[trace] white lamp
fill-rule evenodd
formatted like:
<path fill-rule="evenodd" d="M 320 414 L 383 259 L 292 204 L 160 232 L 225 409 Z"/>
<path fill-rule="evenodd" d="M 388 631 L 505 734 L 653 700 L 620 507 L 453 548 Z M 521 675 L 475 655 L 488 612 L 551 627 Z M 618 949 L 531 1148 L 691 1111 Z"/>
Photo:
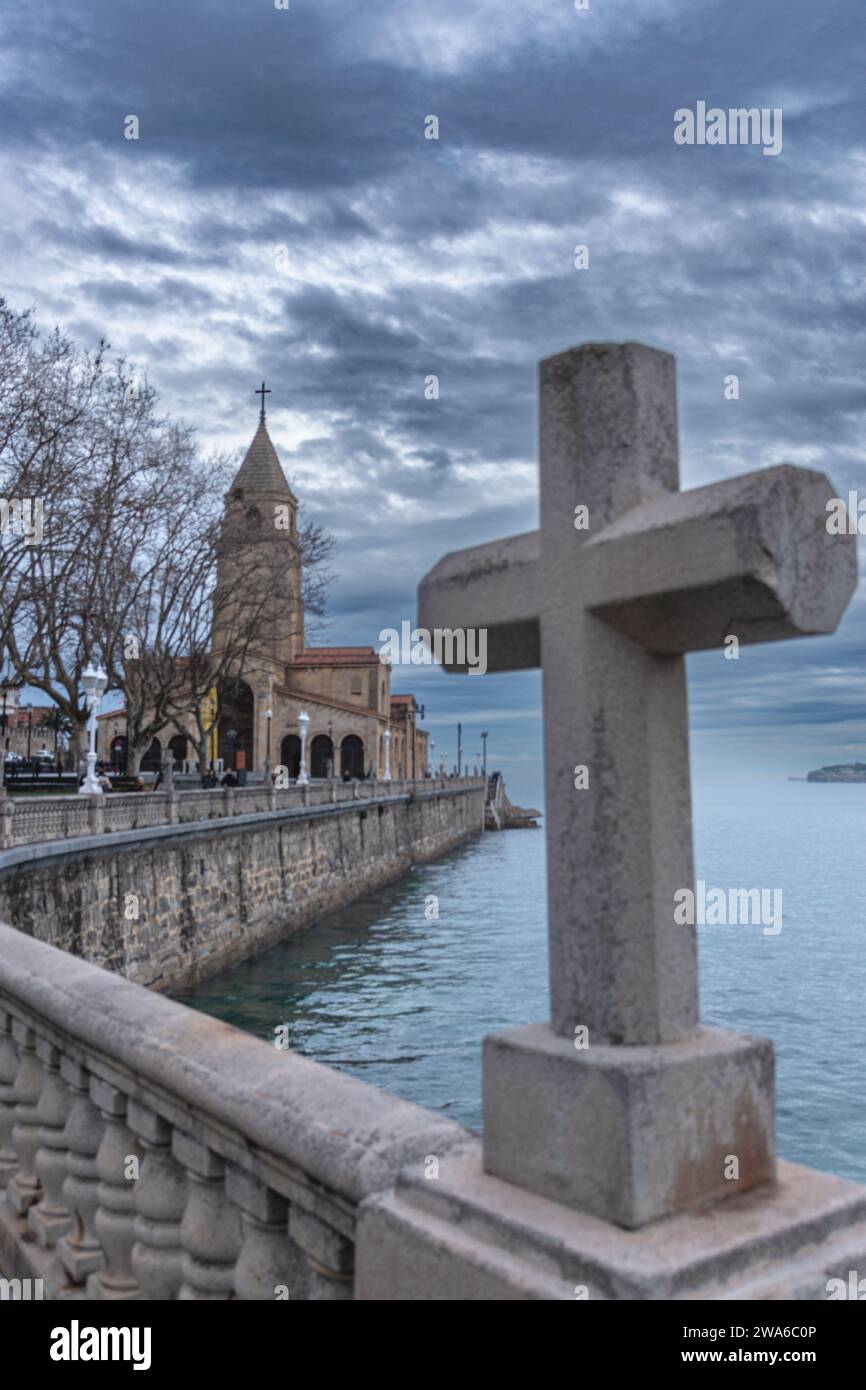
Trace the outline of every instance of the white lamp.
<path fill-rule="evenodd" d="M 384 748 L 384 771 L 383 780 L 387 783 L 391 781 L 390 760 L 390 748 L 391 732 L 386 728 L 383 734 Z"/>
<path fill-rule="evenodd" d="M 306 769 L 305 752 L 307 735 L 310 721 L 310 717 L 305 711 L 301 711 L 298 716 L 298 723 L 300 734 L 300 744 L 301 742 L 299 772 L 297 780 L 297 784 L 302 785 L 308 784 L 309 780 Z"/>
<path fill-rule="evenodd" d="M 89 747 L 87 755 L 87 771 L 79 792 L 85 794 L 101 794 L 103 790 L 96 777 L 95 771 L 97 758 L 96 747 L 96 720 L 99 703 L 108 683 L 108 678 L 104 670 L 88 665 L 82 673 L 81 680 L 89 712 L 88 725 L 88 733 Z"/>

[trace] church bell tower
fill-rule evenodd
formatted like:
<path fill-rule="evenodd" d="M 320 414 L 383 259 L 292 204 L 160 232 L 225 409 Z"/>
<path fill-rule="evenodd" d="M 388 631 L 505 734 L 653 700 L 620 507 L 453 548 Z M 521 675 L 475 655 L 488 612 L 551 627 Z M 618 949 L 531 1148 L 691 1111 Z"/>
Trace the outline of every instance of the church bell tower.
<path fill-rule="evenodd" d="M 250 630 L 250 648 L 244 663 L 245 675 L 268 674 L 281 684 L 285 679 L 285 669 L 304 648 L 304 620 L 301 584 L 301 559 L 297 520 L 298 502 L 287 481 L 266 426 L 264 399 L 267 392 L 263 382 L 259 393 L 262 399 L 258 428 L 227 493 L 220 539 L 213 631 L 213 648 L 218 649 L 230 631 Z"/>

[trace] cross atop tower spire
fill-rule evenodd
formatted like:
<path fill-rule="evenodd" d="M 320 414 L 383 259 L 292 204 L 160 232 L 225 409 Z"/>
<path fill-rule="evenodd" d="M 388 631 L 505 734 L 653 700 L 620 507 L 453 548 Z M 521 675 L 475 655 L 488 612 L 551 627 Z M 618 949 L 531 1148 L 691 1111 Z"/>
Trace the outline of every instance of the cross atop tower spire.
<path fill-rule="evenodd" d="M 261 387 L 253 393 L 262 397 L 259 423 L 241 464 L 230 486 L 229 493 L 234 494 L 239 491 L 248 496 L 253 493 L 272 495 L 272 500 L 287 499 L 297 507 L 297 501 L 287 481 L 274 446 L 268 434 L 265 416 L 265 396 L 271 393 L 263 381 Z"/>
<path fill-rule="evenodd" d="M 265 395 L 271 393 L 270 388 L 265 388 L 265 383 L 263 380 L 261 387 L 253 393 L 261 396 L 260 420 L 260 424 L 265 424 Z"/>

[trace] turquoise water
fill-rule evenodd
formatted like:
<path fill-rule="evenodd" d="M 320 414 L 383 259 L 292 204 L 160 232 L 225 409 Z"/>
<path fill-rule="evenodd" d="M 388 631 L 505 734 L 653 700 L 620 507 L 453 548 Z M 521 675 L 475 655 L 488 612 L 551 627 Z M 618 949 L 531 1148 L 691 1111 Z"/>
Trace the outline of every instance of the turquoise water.
<path fill-rule="evenodd" d="M 516 831 L 482 837 L 434 864 L 418 867 L 397 884 L 350 906 L 267 952 L 182 996 L 183 1001 L 271 1041 L 277 1026 L 288 1025 L 291 1047 L 475 1128 L 480 1128 L 480 1038 L 489 1031 L 547 1017 L 544 833 Z M 772 1037 L 776 1046 L 779 1150 L 784 1157 L 866 1181 L 866 933 L 863 926 L 866 879 L 866 787 L 781 783 L 746 795 L 698 791 L 695 810 L 696 875 L 712 887 L 782 888 L 782 930 L 765 936 L 760 925 L 699 927 L 703 1021 Z M 438 899 L 438 920 L 425 917 L 431 894 Z"/>

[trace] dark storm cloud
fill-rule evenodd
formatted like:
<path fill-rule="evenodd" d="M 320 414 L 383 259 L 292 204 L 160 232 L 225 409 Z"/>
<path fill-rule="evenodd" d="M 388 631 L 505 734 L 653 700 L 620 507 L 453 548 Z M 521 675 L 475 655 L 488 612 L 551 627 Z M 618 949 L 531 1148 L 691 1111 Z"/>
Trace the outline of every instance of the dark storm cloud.
<path fill-rule="evenodd" d="M 197 250 L 191 246 L 178 247 L 126 234 L 113 227 L 95 223 L 82 216 L 80 220 L 70 220 L 64 224 L 62 231 L 62 246 L 65 255 L 74 251 L 84 257 L 92 254 L 101 264 L 121 266 L 126 274 L 140 273 L 149 267 L 169 266 L 188 270 L 196 266 L 204 267 L 227 266 L 230 262 L 227 257 L 211 249 L 209 237 L 203 249 Z M 57 226 L 41 218 L 34 223 L 34 231 L 47 242 L 57 245 L 60 239 Z"/>
<path fill-rule="evenodd" d="M 138 308 L 157 308 L 169 302 L 186 309 L 202 310 L 210 307 L 214 302 L 214 296 L 178 278 L 166 277 L 146 288 L 127 280 L 109 281 L 105 280 L 83 281 L 78 287 L 81 292 L 105 307 L 111 308 L 126 305 Z"/>
<path fill-rule="evenodd" d="M 362 303 L 355 306 L 350 299 L 324 287 L 307 287 L 285 302 L 286 314 L 300 339 L 338 351 L 349 364 L 350 371 L 362 370 L 380 373 L 383 361 L 390 368 L 400 354 L 415 348 L 419 341 L 417 334 L 389 326 L 376 316 L 375 307 L 366 311 Z"/>
<path fill-rule="evenodd" d="M 356 640 L 413 613 L 416 578 L 444 551 L 536 524 L 536 360 L 580 340 L 640 338 L 678 353 L 683 483 L 690 486 L 788 459 L 830 471 L 840 492 L 865 486 L 862 214 L 864 99 L 859 60 L 866 23 L 858 0 L 733 0 L 719 8 L 672 0 L 609 1 L 580 16 L 562 4 L 392 0 L 295 0 L 281 13 L 267 0 L 159 0 L 146 6 L 94 0 L 84 9 L 33 6 L 7 3 L 0 87 L 7 196 L 0 241 L 10 297 L 94 340 L 104 334 L 142 367 L 211 445 L 239 444 L 254 426 L 253 384 L 268 377 L 272 433 L 310 513 L 340 537 L 331 640 Z M 835 639 L 758 648 L 722 668 L 704 655 L 689 662 L 695 724 L 702 731 L 857 722 L 866 615 L 858 603 Z M 767 158 L 759 149 L 675 147 L 672 113 L 701 99 L 722 106 L 783 107 L 783 153 Z M 520 708 L 529 684 L 491 681 L 497 698 Z M 475 685 L 446 681 L 448 710 L 459 710 Z M 422 138 L 428 113 L 441 119 L 439 142 Z M 138 115 L 142 139 L 124 141 L 123 120 Z M 590 246 L 590 269 L 573 269 L 576 244 Z M 723 380 L 738 375 L 740 400 L 724 400 Z M 424 398 L 429 375 L 439 377 L 439 400 Z"/>

